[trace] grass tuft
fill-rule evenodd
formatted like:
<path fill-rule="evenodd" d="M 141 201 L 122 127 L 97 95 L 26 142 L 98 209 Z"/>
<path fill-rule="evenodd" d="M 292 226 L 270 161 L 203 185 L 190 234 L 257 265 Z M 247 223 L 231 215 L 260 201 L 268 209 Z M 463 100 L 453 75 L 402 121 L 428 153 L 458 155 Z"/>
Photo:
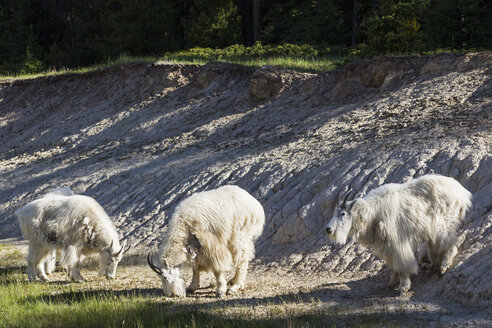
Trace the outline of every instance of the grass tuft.
<path fill-rule="evenodd" d="M 235 45 L 221 49 L 203 48 L 197 47 L 182 51 L 167 53 L 160 57 L 135 57 L 123 55 L 116 59 L 109 59 L 103 63 L 77 68 L 66 68 L 54 69 L 32 74 L 14 74 L 0 75 L 0 80 L 31 79 L 43 76 L 48 76 L 68 74 L 80 74 L 106 68 L 135 62 L 144 63 L 170 62 L 188 64 L 204 64 L 214 61 L 219 61 L 238 64 L 253 67 L 260 67 L 266 65 L 276 66 L 281 68 L 294 70 L 302 72 L 318 73 L 340 67 L 350 59 L 348 55 L 339 54 L 335 55 L 330 53 L 330 49 L 316 49 L 314 46 L 286 44 L 276 46 L 264 45 L 258 43 L 251 47 L 247 47 L 240 45 Z"/>

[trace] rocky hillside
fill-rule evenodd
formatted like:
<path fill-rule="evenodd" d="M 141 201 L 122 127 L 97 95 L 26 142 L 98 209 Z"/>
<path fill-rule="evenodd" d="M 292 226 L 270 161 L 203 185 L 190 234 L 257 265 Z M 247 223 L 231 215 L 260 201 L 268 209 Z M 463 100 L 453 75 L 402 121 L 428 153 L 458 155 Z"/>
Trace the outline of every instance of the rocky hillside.
<path fill-rule="evenodd" d="M 492 289 L 492 154 L 492 53 L 424 57 L 383 58 L 349 64 L 345 68 L 316 75 L 265 67 L 259 70 L 222 63 L 212 63 L 204 66 L 163 64 L 131 64 L 89 73 L 0 82 L 0 238 L 21 237 L 13 211 L 56 186 L 69 186 L 76 192 L 94 197 L 112 216 L 123 236 L 130 239 L 137 249 L 156 249 L 175 205 L 191 193 L 228 184 L 237 184 L 258 198 L 266 210 L 267 221 L 264 233 L 258 242 L 255 266 L 266 270 L 293 271 L 303 274 L 331 275 L 351 279 L 387 273 L 383 262 L 357 243 L 335 248 L 322 231 L 336 203 L 351 185 L 362 195 L 372 188 L 388 182 L 401 182 L 432 172 L 454 177 L 473 193 L 473 207 L 460 231 L 460 251 L 453 268 L 439 280 L 417 279 L 413 286 L 430 296 L 447 297 L 469 304 L 490 306 Z"/>

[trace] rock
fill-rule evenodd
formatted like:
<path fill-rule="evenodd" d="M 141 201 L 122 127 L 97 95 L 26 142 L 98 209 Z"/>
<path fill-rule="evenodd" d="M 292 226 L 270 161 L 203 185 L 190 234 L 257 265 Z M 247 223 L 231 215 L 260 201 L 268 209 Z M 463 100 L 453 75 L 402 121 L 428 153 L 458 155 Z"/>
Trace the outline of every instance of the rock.
<path fill-rule="evenodd" d="M 283 85 L 282 77 L 279 71 L 272 67 L 264 66 L 260 69 L 255 71 L 251 79 L 250 86 L 250 93 L 252 97 L 256 98 L 261 100 L 276 96 L 280 91 L 282 89 Z"/>

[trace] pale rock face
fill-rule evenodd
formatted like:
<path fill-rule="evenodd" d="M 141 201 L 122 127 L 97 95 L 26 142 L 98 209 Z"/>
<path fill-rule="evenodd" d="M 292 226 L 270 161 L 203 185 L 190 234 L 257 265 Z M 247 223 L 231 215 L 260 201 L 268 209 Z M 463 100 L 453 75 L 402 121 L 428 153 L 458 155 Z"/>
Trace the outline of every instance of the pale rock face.
<path fill-rule="evenodd" d="M 95 197 L 114 219 L 119 230 L 134 243 L 156 248 L 172 209 L 186 196 L 196 191 L 215 188 L 225 184 L 236 184 L 247 190 L 262 203 L 266 213 L 265 231 L 257 243 L 256 254 L 265 265 L 276 261 L 278 266 L 318 274 L 356 278 L 381 272 L 385 265 L 371 251 L 352 243 L 340 248 L 330 246 L 324 229 L 341 197 L 351 186 L 362 194 L 384 183 L 400 183 L 429 172 L 453 177 L 473 194 L 473 205 L 459 230 L 458 253 L 451 268 L 439 280 L 425 279 L 414 286 L 424 296 L 453 299 L 472 305 L 489 306 L 492 287 L 490 275 L 492 209 L 492 121 L 490 81 L 491 53 L 384 58 L 350 64 L 345 69 L 315 74 L 266 69 L 258 73 L 251 68 L 215 63 L 200 67 L 196 65 L 159 65 L 131 64 L 84 75 L 39 78 L 31 80 L 0 82 L 0 165 L 3 182 L 0 186 L 0 238 L 21 236 L 13 211 L 44 192 L 60 185 L 70 186 L 74 191 Z M 304 254 L 297 261 L 291 261 L 294 254 Z"/>

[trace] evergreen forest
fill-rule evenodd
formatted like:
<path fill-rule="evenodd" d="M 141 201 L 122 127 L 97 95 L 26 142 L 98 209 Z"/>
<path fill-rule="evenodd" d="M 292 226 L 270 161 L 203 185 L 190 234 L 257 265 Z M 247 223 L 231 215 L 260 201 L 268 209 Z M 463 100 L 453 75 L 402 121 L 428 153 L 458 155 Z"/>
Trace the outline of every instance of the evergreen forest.
<path fill-rule="evenodd" d="M 156 56 L 197 47 L 217 49 L 237 45 L 246 46 L 261 45 L 308 45 L 320 51 L 316 53 L 355 54 L 362 56 L 414 54 L 437 51 L 449 51 L 490 50 L 492 46 L 492 2 L 485 0 L 247 0 L 22 0 L 0 0 L 0 74 L 31 73 L 47 70 L 91 65 L 123 56 Z"/>

